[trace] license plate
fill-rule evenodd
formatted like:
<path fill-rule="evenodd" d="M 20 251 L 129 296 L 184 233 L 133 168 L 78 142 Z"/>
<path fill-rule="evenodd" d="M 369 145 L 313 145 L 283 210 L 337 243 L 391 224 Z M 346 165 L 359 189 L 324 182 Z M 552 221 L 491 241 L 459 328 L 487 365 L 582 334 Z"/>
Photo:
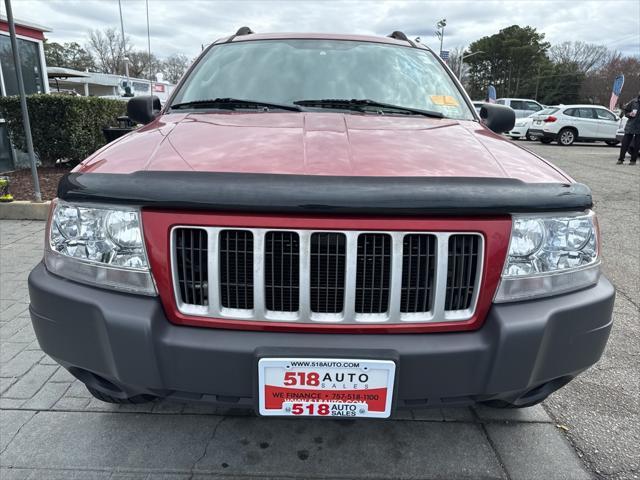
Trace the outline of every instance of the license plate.
<path fill-rule="evenodd" d="M 395 362 L 386 360 L 336 359 L 317 358 L 263 358 L 258 361 L 259 395 L 259 411 L 261 415 L 274 416 L 304 416 L 389 418 L 391 412 L 392 398 L 395 373 Z"/>

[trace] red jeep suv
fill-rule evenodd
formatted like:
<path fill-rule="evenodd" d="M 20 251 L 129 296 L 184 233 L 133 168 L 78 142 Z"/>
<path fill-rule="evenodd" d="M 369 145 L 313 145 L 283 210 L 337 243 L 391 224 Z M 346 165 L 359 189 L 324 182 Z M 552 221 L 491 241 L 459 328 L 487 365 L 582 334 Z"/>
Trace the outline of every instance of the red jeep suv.
<path fill-rule="evenodd" d="M 44 260 L 29 277 L 32 321 L 41 347 L 104 401 L 122 403 L 168 398 L 255 409 L 259 414 L 386 418 L 396 409 L 485 403 L 499 408 L 534 405 L 597 362 L 611 329 L 614 288 L 600 273 L 599 232 L 589 189 L 540 158 L 499 136 L 513 127 L 513 110 L 486 103 L 478 116 L 460 84 L 434 52 L 397 31 L 388 37 L 315 34 L 255 34 L 245 27 L 232 36 L 215 42 L 199 56 L 162 109 L 156 97 L 134 97 L 128 105 L 130 119 L 145 125 L 96 152 L 61 181 L 48 224 Z"/>

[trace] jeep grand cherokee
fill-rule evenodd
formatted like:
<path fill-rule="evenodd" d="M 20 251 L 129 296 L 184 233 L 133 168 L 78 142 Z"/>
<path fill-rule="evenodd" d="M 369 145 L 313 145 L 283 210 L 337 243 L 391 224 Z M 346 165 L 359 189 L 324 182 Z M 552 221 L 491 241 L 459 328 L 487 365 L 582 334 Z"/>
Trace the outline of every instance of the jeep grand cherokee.
<path fill-rule="evenodd" d="M 212 43 L 192 65 L 163 109 L 155 97 L 134 97 L 128 105 L 130 119 L 145 125 L 97 151 L 61 181 L 48 223 L 44 260 L 30 275 L 31 318 L 42 349 L 83 382 L 94 396 L 108 402 L 138 402 L 167 398 L 255 409 L 259 414 L 386 418 L 396 409 L 484 403 L 502 408 L 534 405 L 599 360 L 611 328 L 614 288 L 600 273 L 599 233 L 590 190 L 542 159 L 497 135 L 514 127 L 514 113 L 504 106 L 484 104 L 478 115 L 457 79 L 433 51 L 396 31 L 389 37 L 312 34 L 255 34 L 244 27 L 235 35 Z"/>

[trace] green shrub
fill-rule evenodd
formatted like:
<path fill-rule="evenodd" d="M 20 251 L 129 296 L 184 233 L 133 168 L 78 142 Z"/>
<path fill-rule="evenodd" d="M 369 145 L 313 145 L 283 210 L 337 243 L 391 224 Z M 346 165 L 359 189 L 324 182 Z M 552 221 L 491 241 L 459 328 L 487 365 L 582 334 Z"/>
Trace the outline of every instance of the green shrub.
<path fill-rule="evenodd" d="M 93 97 L 84 97 L 60 95 L 43 95 L 31 95 L 27 99 L 34 149 L 43 166 L 52 166 L 59 160 L 65 159 L 75 165 L 106 143 L 101 128 L 117 125 L 117 117 L 126 114 L 126 103 L 118 100 Z M 6 120 L 12 142 L 19 149 L 26 150 L 26 145 L 23 128 L 19 97 L 13 96 L 0 98 L 0 113 Z"/>

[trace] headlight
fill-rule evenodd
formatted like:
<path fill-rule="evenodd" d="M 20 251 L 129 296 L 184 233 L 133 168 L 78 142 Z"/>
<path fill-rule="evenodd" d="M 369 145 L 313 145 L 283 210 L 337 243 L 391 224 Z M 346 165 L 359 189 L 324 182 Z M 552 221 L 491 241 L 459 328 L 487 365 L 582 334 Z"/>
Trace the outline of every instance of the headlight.
<path fill-rule="evenodd" d="M 521 127 L 525 126 L 525 122 L 521 121 L 517 121 L 514 126 L 519 127 Z"/>
<path fill-rule="evenodd" d="M 600 261 L 598 249 L 598 232 L 596 218 L 593 212 L 557 216 L 553 215 L 517 215 L 513 217 L 513 224 L 509 249 L 500 284 L 494 302 L 506 302 L 553 295 L 579 289 L 592 285 L 598 281 Z"/>
<path fill-rule="evenodd" d="M 60 201 L 56 201 L 51 215 L 47 246 L 45 250 L 45 264 L 50 272 L 77 281 L 102 287 L 148 295 L 156 295 L 156 290 L 151 274 L 144 244 L 139 210 L 125 207 L 97 206 L 87 206 Z"/>

